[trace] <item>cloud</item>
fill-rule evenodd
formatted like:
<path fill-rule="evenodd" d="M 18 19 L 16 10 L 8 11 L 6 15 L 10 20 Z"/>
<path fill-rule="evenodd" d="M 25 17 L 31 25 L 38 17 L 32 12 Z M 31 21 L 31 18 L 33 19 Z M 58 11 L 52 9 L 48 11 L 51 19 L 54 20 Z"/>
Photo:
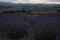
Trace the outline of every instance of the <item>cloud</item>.
<path fill-rule="evenodd" d="M 22 2 L 25 3 L 23 2 L 30 3 L 28 2 L 32 3 L 30 2 L 34 3 L 32 2 L 38 2 L 36 3 L 41 2 L 48 1 L 46 0 L 0 0 L 0 2 L 11 2 L 22 3 Z"/>
<path fill-rule="evenodd" d="M 42 3 L 49 2 L 60 2 L 60 0 L 0 0 L 0 2 L 7 2 L 18 3 L 39 3 L 44 2 Z"/>
<path fill-rule="evenodd" d="M 50 2 L 60 2 L 60 0 L 47 0 Z"/>

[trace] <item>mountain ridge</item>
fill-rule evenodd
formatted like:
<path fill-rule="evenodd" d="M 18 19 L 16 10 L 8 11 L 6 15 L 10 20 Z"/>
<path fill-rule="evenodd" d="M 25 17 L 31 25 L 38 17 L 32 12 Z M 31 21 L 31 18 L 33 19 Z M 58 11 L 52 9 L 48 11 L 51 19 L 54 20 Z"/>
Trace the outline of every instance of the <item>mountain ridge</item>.
<path fill-rule="evenodd" d="M 45 6 L 50 7 L 48 6 L 53 7 L 53 6 L 56 7 L 60 7 L 60 4 L 48 4 L 44 3 L 38 4 L 40 3 L 36 4 L 26 3 L 17 3 L 19 4 L 14 3 L 4 2 L 0 2 L 0 6 L 16 6 L 17 7 L 26 6 L 24 7 L 28 6 L 26 7 L 32 6 L 36 6 L 34 7 L 41 6 Z"/>

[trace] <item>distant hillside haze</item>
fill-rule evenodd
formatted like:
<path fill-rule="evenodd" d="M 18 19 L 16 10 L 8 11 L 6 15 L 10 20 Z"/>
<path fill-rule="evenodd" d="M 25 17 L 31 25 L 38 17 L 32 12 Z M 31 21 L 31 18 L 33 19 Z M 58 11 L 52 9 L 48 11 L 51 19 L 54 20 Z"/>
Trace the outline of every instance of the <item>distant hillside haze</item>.
<path fill-rule="evenodd" d="M 7 2 L 0 2 L 0 6 L 14 6 L 15 4 Z"/>
<path fill-rule="evenodd" d="M 39 7 L 41 6 L 46 7 L 50 7 L 48 6 L 55 7 L 60 7 L 60 4 L 47 4 L 45 3 L 37 4 L 25 3 L 20 3 L 16 4 L 7 2 L 0 2 L 0 6 L 12 6 L 16 7 L 14 6 L 19 7 L 32 7 L 30 6 Z"/>

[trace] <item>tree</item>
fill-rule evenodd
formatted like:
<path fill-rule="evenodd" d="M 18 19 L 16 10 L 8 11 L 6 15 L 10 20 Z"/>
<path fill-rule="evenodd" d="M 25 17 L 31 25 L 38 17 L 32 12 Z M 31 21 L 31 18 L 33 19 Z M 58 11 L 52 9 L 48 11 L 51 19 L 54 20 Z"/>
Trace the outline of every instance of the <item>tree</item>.
<path fill-rule="evenodd" d="M 26 10 L 22 9 L 21 12 L 26 12 Z"/>
<path fill-rule="evenodd" d="M 57 12 L 60 12 L 60 9 L 58 9 Z"/>

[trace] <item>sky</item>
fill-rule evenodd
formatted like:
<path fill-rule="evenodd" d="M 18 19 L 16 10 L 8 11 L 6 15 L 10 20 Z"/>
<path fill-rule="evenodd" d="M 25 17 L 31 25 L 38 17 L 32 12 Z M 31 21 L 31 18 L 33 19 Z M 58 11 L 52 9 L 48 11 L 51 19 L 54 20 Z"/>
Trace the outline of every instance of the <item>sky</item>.
<path fill-rule="evenodd" d="M 0 2 L 7 2 L 18 3 L 49 3 L 60 4 L 60 0 L 0 0 Z"/>

